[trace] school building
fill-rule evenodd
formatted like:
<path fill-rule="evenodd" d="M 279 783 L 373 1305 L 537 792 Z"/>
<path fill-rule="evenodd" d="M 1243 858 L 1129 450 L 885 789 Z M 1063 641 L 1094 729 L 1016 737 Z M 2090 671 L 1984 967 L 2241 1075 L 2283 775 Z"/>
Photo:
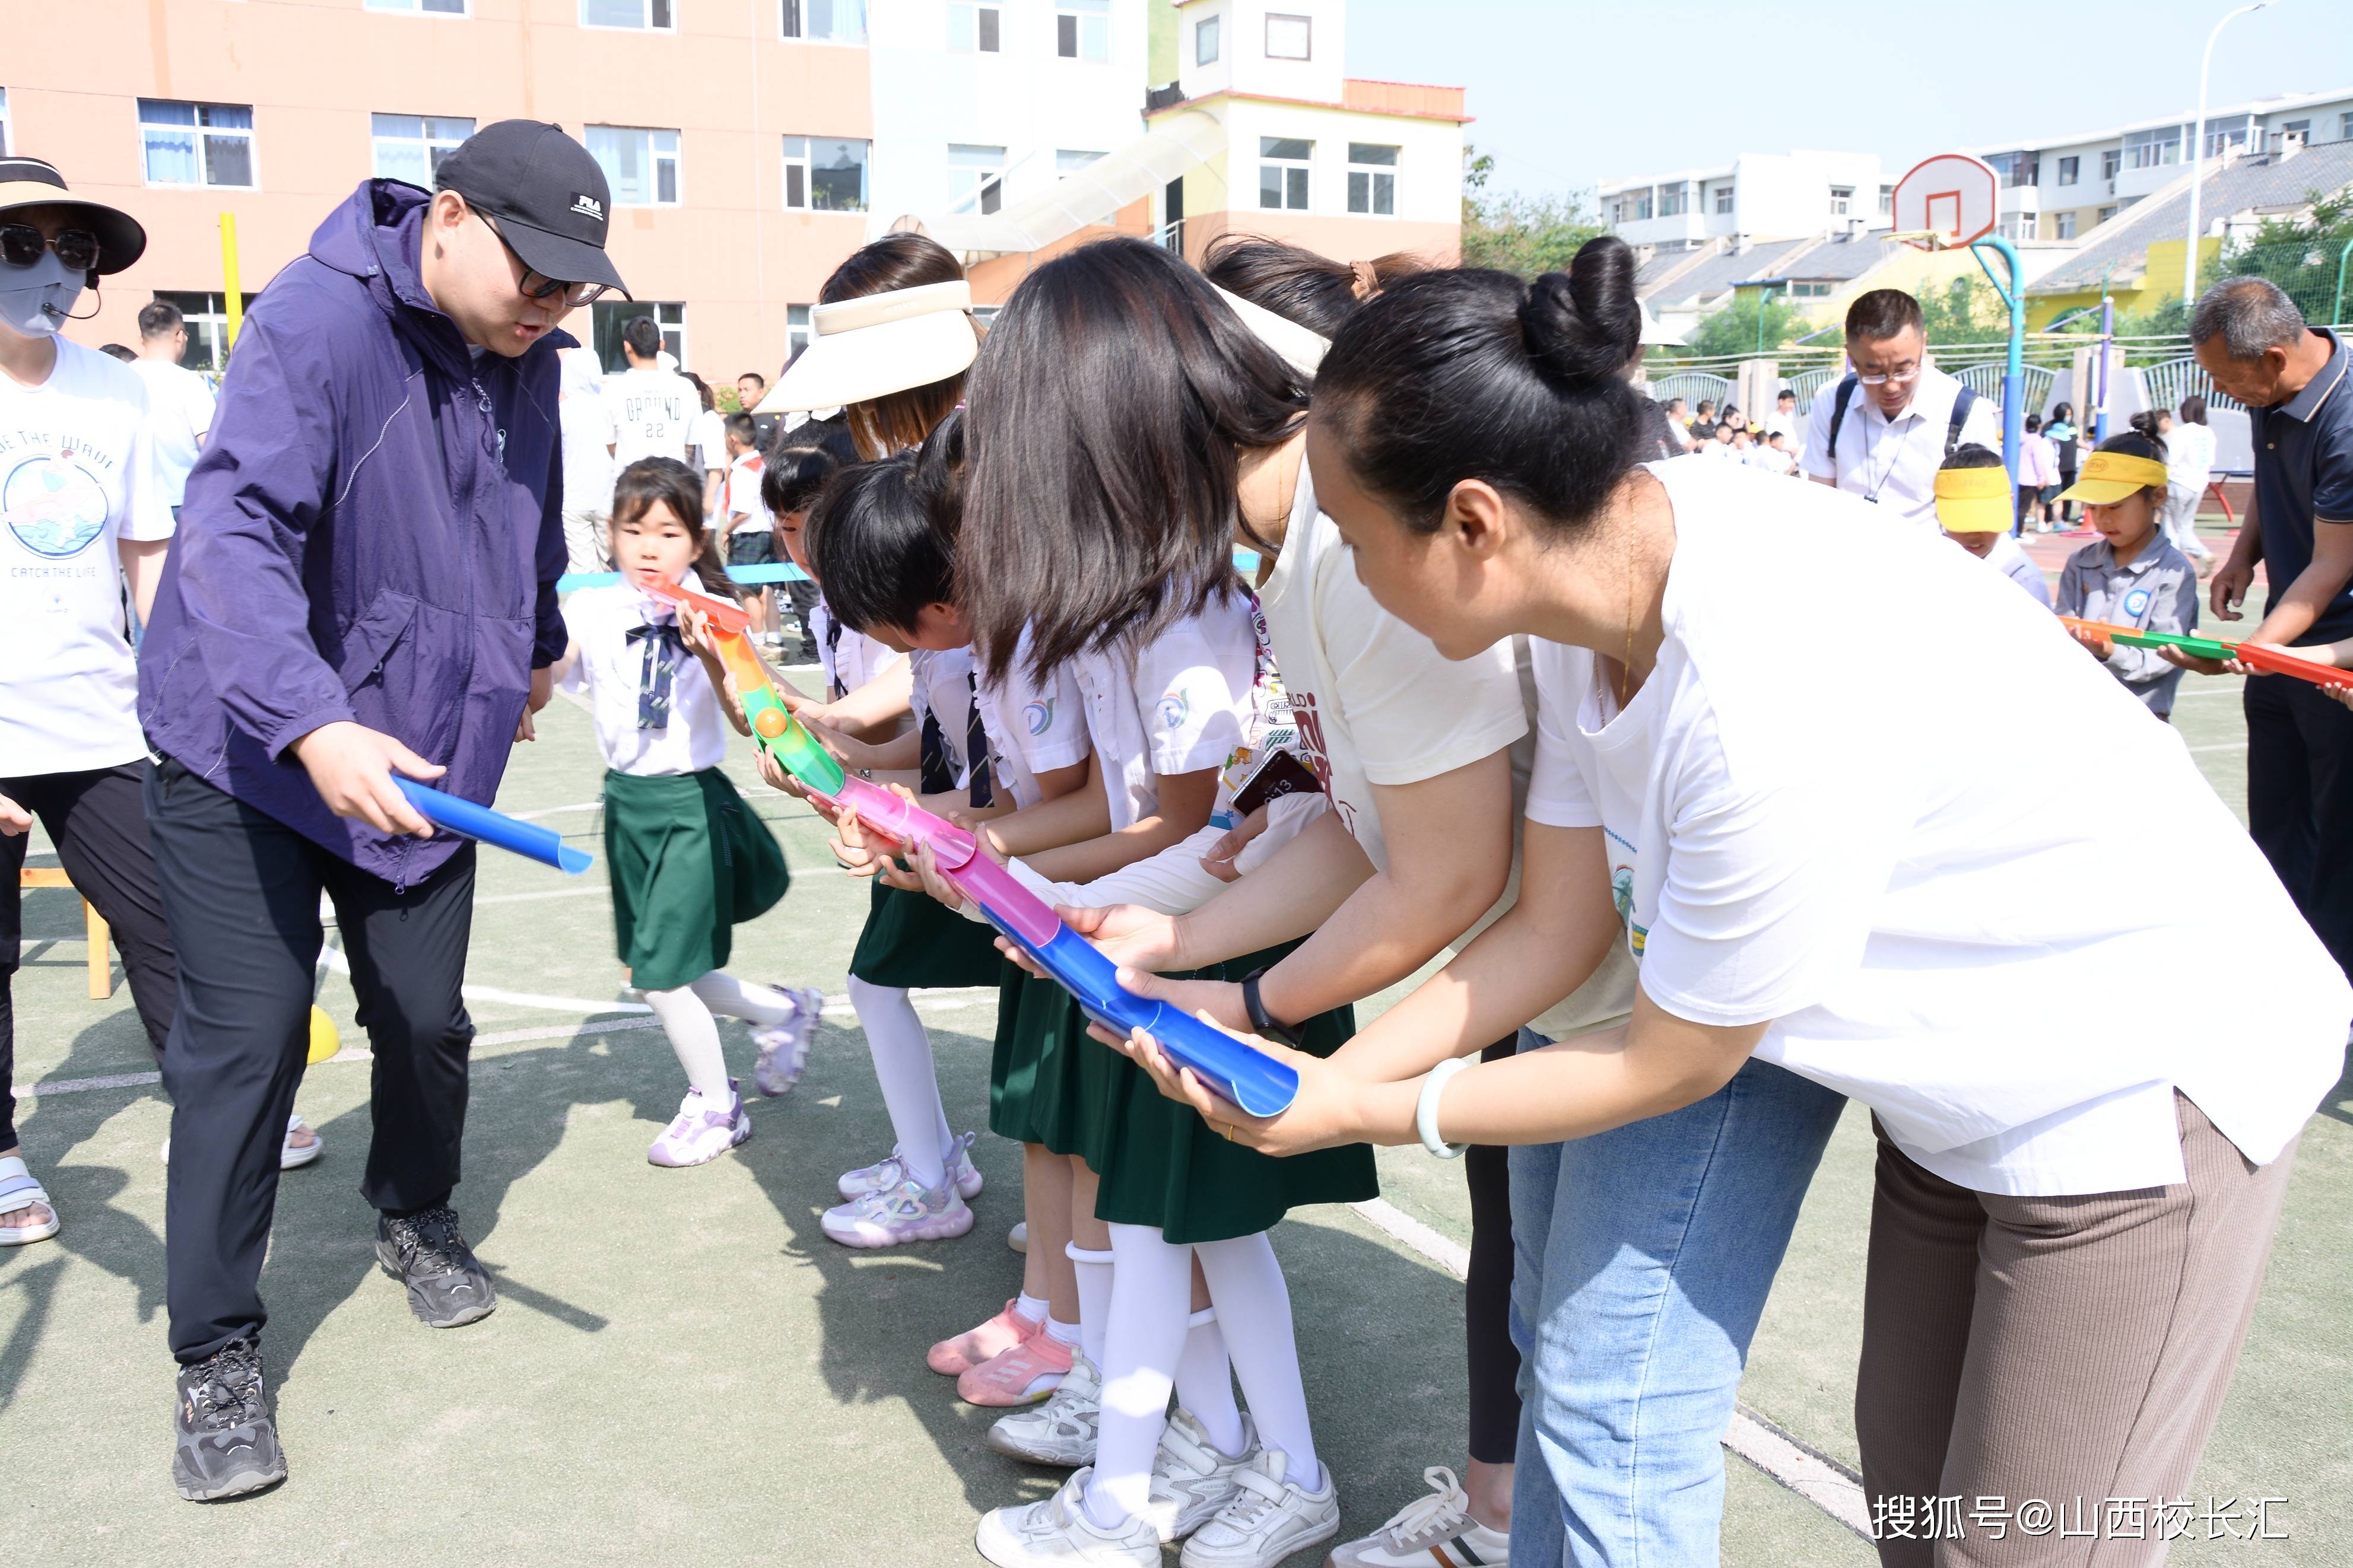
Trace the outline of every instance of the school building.
<path fill-rule="evenodd" d="M 682 364 L 721 384 L 749 369 L 773 376 L 803 341 L 821 281 L 851 249 L 889 229 L 919 226 L 965 257 L 979 300 L 999 302 L 1039 258 L 1109 232 L 1150 237 L 1195 257 L 1220 233 L 1277 234 L 1347 260 L 1409 249 L 1445 262 L 1459 253 L 1462 89 L 1346 78 L 1344 0 L 77 0 L 74 27 L 46 27 L 19 7 L 0 30 L 0 150 L 49 158 L 78 193 L 125 208 L 148 228 L 149 250 L 69 331 L 77 341 L 135 342 L 137 309 L 156 296 L 177 302 L 191 321 L 191 365 L 220 365 L 227 290 L 222 218 L 233 218 L 241 293 L 248 300 L 306 246 L 323 216 L 371 175 L 428 184 L 438 160 L 480 125 L 512 116 L 554 121 L 581 139 L 606 169 L 615 206 L 609 247 L 636 300 L 602 302 L 565 323 L 617 366 L 620 326 L 652 314 Z"/>

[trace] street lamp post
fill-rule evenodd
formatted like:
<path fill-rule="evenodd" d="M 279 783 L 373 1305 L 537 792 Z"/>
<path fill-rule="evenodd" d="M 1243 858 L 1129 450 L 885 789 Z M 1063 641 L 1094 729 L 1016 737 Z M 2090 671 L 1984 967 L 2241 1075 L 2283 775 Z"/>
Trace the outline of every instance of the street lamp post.
<path fill-rule="evenodd" d="M 2200 229 L 2200 193 L 2209 78 L 2212 51 L 2222 29 L 2235 17 L 2266 7 L 2272 0 L 2258 0 L 2228 12 L 2214 25 L 2204 47 L 2201 61 L 2196 124 L 2192 147 L 2192 164 L 2182 292 L 2185 312 L 2195 308 Z"/>

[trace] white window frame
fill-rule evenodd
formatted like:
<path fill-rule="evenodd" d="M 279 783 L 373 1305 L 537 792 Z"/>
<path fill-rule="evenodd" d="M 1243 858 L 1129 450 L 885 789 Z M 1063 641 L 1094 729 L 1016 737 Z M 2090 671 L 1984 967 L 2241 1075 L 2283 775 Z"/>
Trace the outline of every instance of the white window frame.
<path fill-rule="evenodd" d="M 1394 220 L 1398 215 L 1397 195 L 1398 173 L 1402 164 L 1402 147 L 1397 144 L 1354 142 L 1347 143 L 1346 210 L 1350 215 Z M 1358 163 L 1360 150 L 1387 153 L 1392 155 L 1388 163 Z M 1381 181 L 1388 182 L 1388 212 L 1378 211 Z M 1357 204 L 1358 181 L 1362 179 L 1366 187 L 1366 205 L 1360 208 Z"/>
<path fill-rule="evenodd" d="M 585 29 L 640 32 L 676 32 L 679 0 L 637 0 L 647 21 L 637 24 L 595 22 L 589 19 L 588 9 L 591 0 L 580 0 L 578 10 L 578 25 Z M 657 23 L 651 18 L 659 12 L 667 12 L 668 21 Z"/>
<path fill-rule="evenodd" d="M 205 363 L 201 372 L 216 378 L 225 367 L 227 355 L 226 299 L 223 293 L 204 291 L 153 290 L 150 298 L 167 301 L 181 310 L 189 339 L 187 354 L 200 356 Z M 242 307 L 248 309 L 257 296 L 248 292 L 242 295 Z M 183 367 L 195 369 L 199 367 L 186 364 L 184 356 Z"/>
<path fill-rule="evenodd" d="M 783 167 L 779 196 L 785 211 L 817 213 L 866 213 L 871 205 L 872 142 L 868 139 L 798 134 L 787 134 L 782 140 Z M 859 205 L 853 208 L 815 206 L 812 143 L 835 142 L 858 145 L 864 149 Z M 793 171 L 800 171 L 803 200 L 797 205 L 791 201 Z"/>
<path fill-rule="evenodd" d="M 1735 211 L 1735 184 L 1728 183 L 1715 188 L 1712 213 L 1716 216 L 1731 216 Z"/>
<path fill-rule="evenodd" d="M 814 335 L 811 321 L 812 306 L 808 304 L 787 304 L 787 365 L 807 347 Z"/>
<path fill-rule="evenodd" d="M 251 120 L 253 106 L 164 99 L 133 99 L 142 183 L 149 189 L 180 189 L 261 190 L 257 128 L 253 126 L 213 128 L 203 123 L 201 111 L 220 109 L 242 109 Z M 157 181 L 151 176 L 147 158 L 147 140 L 150 130 L 174 133 L 185 132 L 195 140 L 199 178 L 194 181 Z M 245 142 L 250 179 L 246 184 L 217 184 L 208 178 L 205 143 L 212 139 L 229 140 L 240 138 Z M 150 125 L 138 105 L 153 102 L 187 107 L 199 111 L 196 121 L 186 126 L 160 122 Z"/>
<path fill-rule="evenodd" d="M 458 9 L 454 11 L 427 9 L 427 0 L 363 0 L 363 9 L 380 14 L 420 16 L 449 20 L 470 20 L 472 0 L 455 0 Z"/>
<path fill-rule="evenodd" d="M 871 41 L 871 0 L 778 0 L 779 37 L 786 41 L 865 48 Z M 815 4 L 828 4 L 828 15 L 837 25 L 822 35 L 810 32 L 810 14 Z M 845 11 L 855 9 L 858 24 L 855 37 L 846 37 L 837 26 Z"/>
<path fill-rule="evenodd" d="M 1834 185 L 1829 188 L 1830 208 L 1831 216 L 1834 217 L 1845 217 L 1852 214 L 1855 187 Z"/>
<path fill-rule="evenodd" d="M 1684 182 L 1672 182 L 1657 187 L 1656 214 L 1661 217 L 1685 216 L 1689 211 L 1689 184 Z M 1671 210 L 1669 205 L 1670 198 L 1674 204 Z"/>
<path fill-rule="evenodd" d="M 2115 217 L 2121 209 L 2121 205 L 2109 205 L 2102 206 L 2097 209 L 2095 223 L 2104 223 Z"/>
<path fill-rule="evenodd" d="M 1110 58 L 1109 36 L 1111 19 L 1109 0 L 1055 0 L 1056 58 L 1087 63 L 1104 63 Z M 1065 23 L 1069 24 L 1071 52 L 1063 52 Z M 1090 52 L 1091 41 L 1095 47 Z"/>
<path fill-rule="evenodd" d="M 2116 147 L 2102 149 L 2102 179 L 2112 182 L 2116 179 L 2123 167 L 2124 151 L 2121 143 Z"/>
<path fill-rule="evenodd" d="M 2124 144 L 2125 166 L 2135 170 L 2170 166 L 2183 163 L 2183 129 L 2179 124 L 2127 133 Z"/>
<path fill-rule="evenodd" d="M 2072 241 L 2077 237 L 2077 214 L 2073 209 L 2056 214 L 2056 238 L 2062 241 Z"/>
<path fill-rule="evenodd" d="M 1197 68 L 1219 63 L 1221 54 L 1222 16 L 1213 15 L 1198 21 L 1193 31 Z"/>
<path fill-rule="evenodd" d="M 1303 62 L 1313 60 L 1313 16 L 1299 14 L 1270 13 L 1265 16 L 1264 55 L 1269 59 Z M 1278 24 L 1297 24 L 1301 44 L 1298 53 L 1278 53 L 1276 49 Z"/>
<path fill-rule="evenodd" d="M 1878 187 L 1878 212 L 1880 216 L 1892 217 L 1893 205 L 1894 185 L 1883 184 Z"/>
<path fill-rule="evenodd" d="M 1259 211 L 1314 211 L 1314 140 L 1306 138 L 1261 136 Z M 1269 205 L 1265 200 L 1265 178 L 1270 170 L 1283 171 L 1281 184 L 1283 199 L 1278 205 Z M 1308 149 L 1303 156 L 1293 156 L 1270 152 L 1271 145 L 1293 142 Z M 1295 205 L 1290 200 L 1293 186 L 1293 174 L 1300 175 L 1303 199 Z"/>
<path fill-rule="evenodd" d="M 2059 157 L 2056 161 L 2057 166 L 2056 184 L 2063 187 L 2073 186 L 2080 184 L 2081 169 L 2081 154 Z"/>
<path fill-rule="evenodd" d="M 6 89 L 0 87 L 0 156 L 9 155 L 10 134 L 12 122 L 9 116 Z"/>
<path fill-rule="evenodd" d="M 623 183 L 615 168 L 604 167 L 614 207 L 672 208 L 683 205 L 682 134 L 679 129 L 593 123 L 583 127 L 583 140 L 594 157 L 597 132 L 632 133 L 645 138 L 646 175 L 652 194 L 649 200 L 628 200 L 622 195 Z M 663 163 L 669 163 L 672 195 L 664 200 L 659 194 Z M 661 138 L 669 138 L 667 152 L 660 143 Z"/>
<path fill-rule="evenodd" d="M 950 214 L 959 216 L 991 216 L 1002 211 L 1008 149 L 1004 146 L 950 143 L 947 148 L 947 163 Z"/>
<path fill-rule="evenodd" d="M 673 354 L 681 372 L 692 368 L 688 353 L 689 341 L 684 301 L 607 300 L 592 306 L 589 346 L 594 349 L 596 336 L 596 319 L 608 308 L 622 316 L 624 322 L 641 315 L 653 319 L 662 335 L 662 347 Z M 619 367 L 605 367 L 607 374 L 617 374 Z"/>
<path fill-rule="evenodd" d="M 396 114 L 371 111 L 371 166 L 375 178 L 403 178 L 385 172 L 382 152 L 387 142 L 404 148 L 420 148 L 425 155 L 425 177 L 421 187 L 432 191 L 438 172 L 434 153 L 438 147 L 445 156 L 473 133 L 479 121 L 468 117 Z M 418 135 L 387 134 L 378 125 L 383 120 L 416 121 L 419 126 Z M 433 127 L 461 125 L 467 128 L 463 135 L 435 135 Z"/>
<path fill-rule="evenodd" d="M 1003 33 L 1003 5 L 985 5 L 970 0 L 950 0 L 948 6 L 948 51 L 958 53 L 1002 53 Z"/>

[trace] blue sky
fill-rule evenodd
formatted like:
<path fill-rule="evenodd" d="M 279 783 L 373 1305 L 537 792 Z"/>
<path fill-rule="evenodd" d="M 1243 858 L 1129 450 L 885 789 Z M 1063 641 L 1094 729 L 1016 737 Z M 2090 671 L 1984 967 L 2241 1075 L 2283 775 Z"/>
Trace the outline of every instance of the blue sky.
<path fill-rule="evenodd" d="M 1877 152 L 1895 173 L 1936 150 L 2083 130 L 2195 109 L 2200 49 L 2232 0 L 2146 0 L 2073 5 L 1985 0 L 1965 5 L 1848 3 L 1660 5 L 1653 0 L 1349 0 L 1346 69 L 1351 76 L 1464 85 L 1469 90 L 1470 140 L 1497 156 L 1496 185 L 1533 193 L 1588 192 L 1596 180 L 1715 163 L 1741 151 L 1777 152 L 1797 147 Z M 2353 88 L 2353 5 L 2345 0 L 2282 0 L 2230 24 L 2215 51 L 2210 99 L 2215 106 L 2274 94 Z"/>

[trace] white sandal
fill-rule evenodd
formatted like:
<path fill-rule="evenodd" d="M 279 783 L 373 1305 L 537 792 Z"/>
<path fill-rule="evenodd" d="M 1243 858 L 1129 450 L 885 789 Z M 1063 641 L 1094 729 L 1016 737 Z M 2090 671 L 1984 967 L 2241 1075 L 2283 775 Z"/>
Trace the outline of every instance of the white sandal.
<path fill-rule="evenodd" d="M 50 1217 L 41 1224 L 15 1226 L 0 1226 L 0 1247 L 22 1246 L 53 1237 L 61 1228 L 56 1205 L 38 1181 L 31 1176 L 23 1157 L 14 1153 L 0 1158 L 0 1214 L 15 1213 L 37 1205 L 48 1210 Z"/>
<path fill-rule="evenodd" d="M 324 1152 L 323 1139 L 313 1130 L 310 1130 L 298 1114 L 290 1114 L 286 1138 L 281 1146 L 280 1167 L 281 1171 L 296 1169 L 315 1162 Z M 297 1130 L 311 1131 L 313 1142 L 306 1146 L 296 1145 L 291 1140 Z M 170 1139 L 167 1135 L 159 1151 L 159 1158 L 165 1165 L 169 1163 Z"/>

